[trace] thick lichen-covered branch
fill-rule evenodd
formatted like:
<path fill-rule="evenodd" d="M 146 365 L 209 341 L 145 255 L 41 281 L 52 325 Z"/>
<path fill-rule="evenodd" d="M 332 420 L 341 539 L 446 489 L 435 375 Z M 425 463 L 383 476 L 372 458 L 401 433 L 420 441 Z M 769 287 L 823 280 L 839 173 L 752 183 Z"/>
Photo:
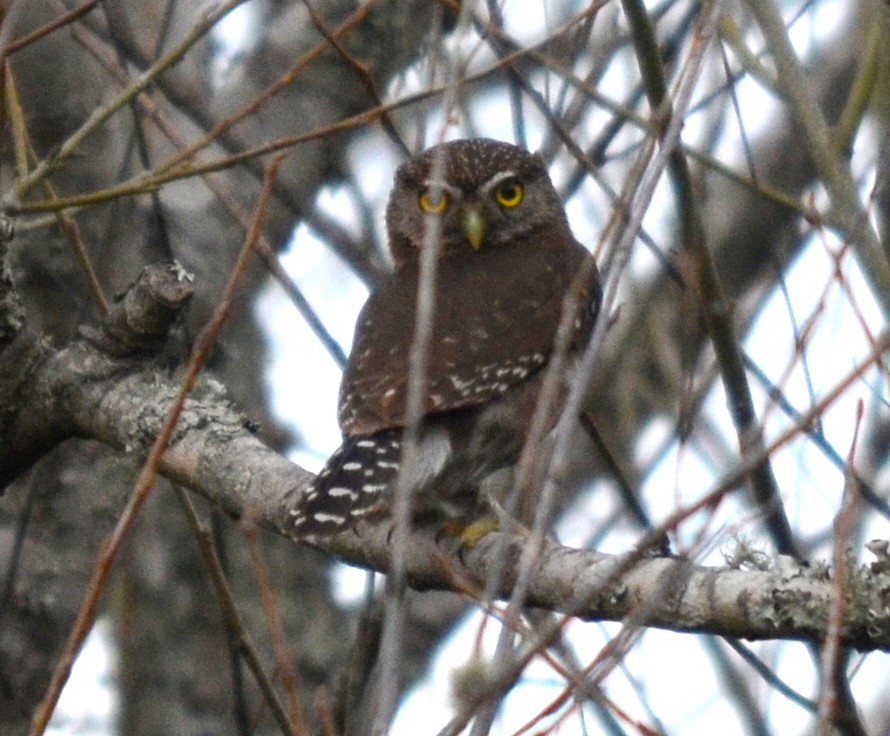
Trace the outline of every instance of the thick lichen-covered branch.
<path fill-rule="evenodd" d="M 138 282 L 100 325 L 86 329 L 69 344 L 57 349 L 23 333 L 0 353 L 0 390 L 8 401 L 0 415 L 0 477 L 5 485 L 58 442 L 75 437 L 96 439 L 127 454 L 143 455 L 155 437 L 179 388 L 175 373 L 163 368 L 155 358 L 191 291 L 182 273 L 158 266 Z M 784 639 L 821 641 L 824 637 L 833 580 L 826 566 L 806 566 L 784 556 L 765 563 L 760 559 L 731 567 L 703 567 L 679 558 L 653 558 L 631 551 L 624 557 L 542 542 L 528 587 L 528 604 L 583 619 L 621 621 L 630 626 L 649 626 L 682 632 L 709 633 L 748 639 Z M 212 500 L 234 517 L 248 514 L 267 527 L 287 536 L 293 497 L 304 489 L 312 476 L 260 442 L 252 427 L 228 400 L 223 386 L 208 377 L 191 393 L 160 467 L 164 475 Z M 469 594 L 482 588 L 494 569 L 500 569 L 499 595 L 508 596 L 517 575 L 515 565 L 528 536 L 492 532 L 468 549 L 433 528 L 412 531 L 403 562 L 409 584 L 418 589 L 458 589 Z M 843 643 L 865 650 L 890 648 L 890 566 L 879 556 L 877 563 L 848 570 L 847 615 L 842 630 Z M 389 525 L 385 521 L 313 543 L 343 561 L 385 573 L 393 565 Z"/>

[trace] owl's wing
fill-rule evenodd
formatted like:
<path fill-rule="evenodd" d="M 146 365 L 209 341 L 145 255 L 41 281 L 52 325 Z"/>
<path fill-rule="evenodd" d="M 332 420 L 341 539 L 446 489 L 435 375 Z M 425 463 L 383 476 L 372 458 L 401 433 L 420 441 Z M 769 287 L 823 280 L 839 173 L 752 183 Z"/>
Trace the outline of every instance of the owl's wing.
<path fill-rule="evenodd" d="M 435 296 L 436 300 L 433 334 L 427 365 L 427 383 L 424 399 L 424 414 L 490 402 L 541 369 L 548 361 L 562 312 L 563 300 L 587 252 L 572 240 L 571 247 L 556 255 L 531 247 L 517 247 L 440 262 Z M 368 434 L 385 428 L 405 426 L 409 372 L 409 354 L 414 335 L 418 273 L 407 269 L 392 275 L 372 294 L 358 318 L 352 352 L 341 384 L 339 418 L 344 435 Z M 576 342 L 584 343 L 598 304 L 598 289 L 594 272 L 590 287 L 583 291 L 577 324 Z"/>

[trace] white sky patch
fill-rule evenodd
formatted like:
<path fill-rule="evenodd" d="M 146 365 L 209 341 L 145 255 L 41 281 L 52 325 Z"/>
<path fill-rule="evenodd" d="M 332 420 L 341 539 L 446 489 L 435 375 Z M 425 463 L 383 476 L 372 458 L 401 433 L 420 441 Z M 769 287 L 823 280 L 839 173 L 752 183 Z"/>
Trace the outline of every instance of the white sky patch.
<path fill-rule="evenodd" d="M 58 705 L 47 730 L 47 736 L 113 736 L 117 733 L 114 727 L 119 707 L 117 693 L 114 683 L 117 664 L 115 658 L 116 648 L 113 641 L 112 624 L 104 619 L 99 619 L 88 635 L 81 651 L 74 663 L 70 678 L 62 692 Z"/>
<path fill-rule="evenodd" d="M 213 68 L 211 76 L 217 86 L 223 82 L 228 74 L 235 70 L 237 57 L 245 52 L 256 40 L 260 15 L 256 3 L 246 2 L 231 10 L 215 25 L 211 37 L 216 47 L 212 62 Z"/>
<path fill-rule="evenodd" d="M 267 375 L 273 392 L 276 415 L 284 423 L 297 431 L 306 444 L 293 453 L 293 459 L 314 472 L 340 444 L 340 433 L 336 419 L 337 397 L 341 374 L 340 369 L 277 284 L 271 283 L 260 298 L 256 307 L 259 318 L 268 331 L 271 356 Z M 356 316 L 367 296 L 367 289 L 327 247 L 301 226 L 281 259 L 283 264 L 321 318 L 328 330 L 345 352 L 349 352 Z"/>
<path fill-rule="evenodd" d="M 334 601 L 337 605 L 345 609 L 355 609 L 361 606 L 366 600 L 366 593 L 369 571 L 339 562 L 335 562 L 330 569 L 331 585 L 331 594 Z M 375 573 L 377 584 L 382 585 L 384 577 L 379 574 Z"/>

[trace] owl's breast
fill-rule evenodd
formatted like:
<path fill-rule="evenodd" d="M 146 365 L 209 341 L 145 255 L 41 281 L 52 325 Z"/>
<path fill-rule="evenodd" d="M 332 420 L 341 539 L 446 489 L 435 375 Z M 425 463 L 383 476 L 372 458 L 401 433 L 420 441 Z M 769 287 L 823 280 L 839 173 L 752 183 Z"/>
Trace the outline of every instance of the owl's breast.
<path fill-rule="evenodd" d="M 577 248 L 551 249 L 532 242 L 440 260 L 435 287 L 433 328 L 427 363 L 424 409 L 426 413 L 442 412 L 495 400 L 540 370 L 549 359 L 562 314 L 564 297 L 587 251 L 571 241 Z M 361 312 L 356 329 L 356 340 L 341 384 L 340 421 L 344 434 L 365 433 L 405 424 L 410 354 L 415 332 L 419 275 L 416 269 L 403 269 L 379 285 Z"/>

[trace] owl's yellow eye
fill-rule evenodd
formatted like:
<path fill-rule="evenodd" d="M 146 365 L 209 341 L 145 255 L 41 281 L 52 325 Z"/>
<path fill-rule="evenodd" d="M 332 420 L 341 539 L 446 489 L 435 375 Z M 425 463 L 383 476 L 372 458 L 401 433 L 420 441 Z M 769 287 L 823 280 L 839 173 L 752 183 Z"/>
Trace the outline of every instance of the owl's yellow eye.
<path fill-rule="evenodd" d="M 437 191 L 431 189 L 425 191 L 420 195 L 418 200 L 420 208 L 425 212 L 431 214 L 440 214 L 444 212 L 448 206 L 449 200 L 447 193 L 441 190 Z"/>
<path fill-rule="evenodd" d="M 506 208 L 515 208 L 522 202 L 524 194 L 523 186 L 518 181 L 508 180 L 501 184 L 497 189 L 495 193 L 496 201 L 502 206 Z"/>

